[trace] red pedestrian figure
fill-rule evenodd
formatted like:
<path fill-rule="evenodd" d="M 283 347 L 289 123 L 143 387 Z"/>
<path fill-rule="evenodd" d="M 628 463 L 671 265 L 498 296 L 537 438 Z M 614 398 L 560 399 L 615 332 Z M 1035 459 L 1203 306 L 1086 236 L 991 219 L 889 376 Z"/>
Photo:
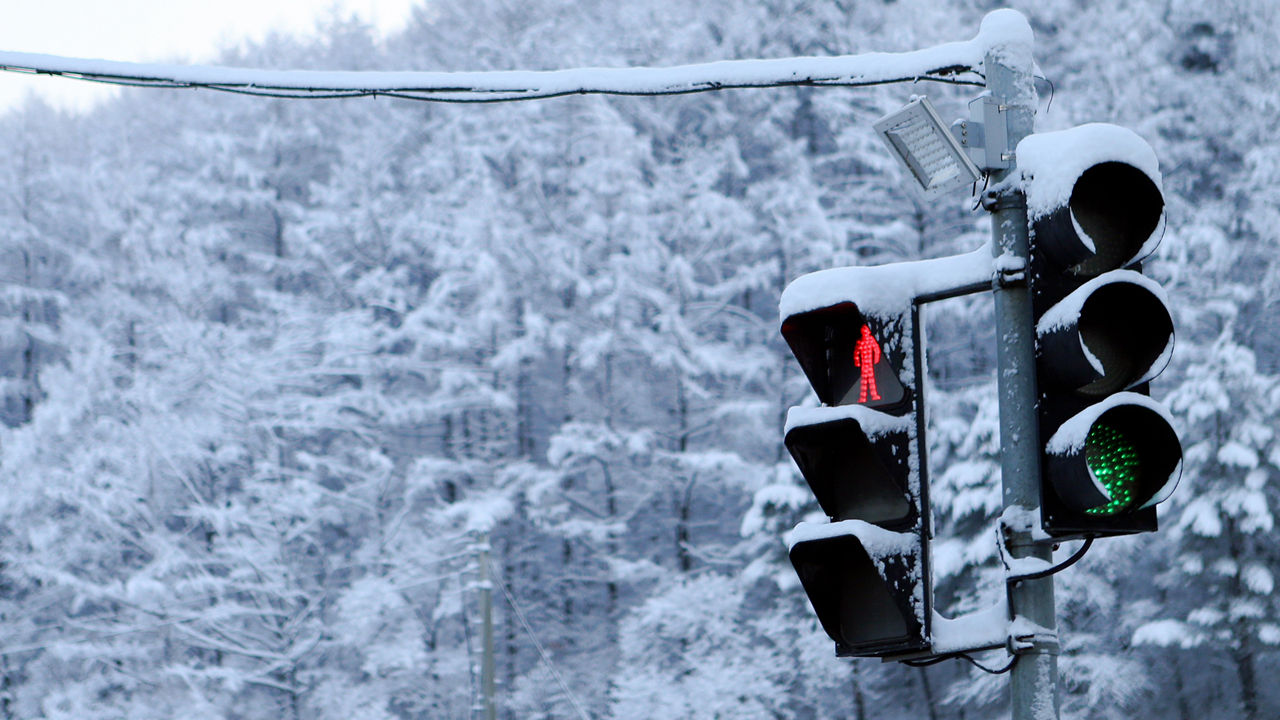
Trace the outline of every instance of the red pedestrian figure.
<path fill-rule="evenodd" d="M 881 347 L 872 335 L 869 326 L 864 324 L 861 329 L 861 336 L 855 345 L 854 356 L 855 366 L 861 368 L 859 403 L 864 403 L 868 401 L 868 394 L 873 402 L 881 399 L 876 386 L 874 367 L 881 359 Z"/>

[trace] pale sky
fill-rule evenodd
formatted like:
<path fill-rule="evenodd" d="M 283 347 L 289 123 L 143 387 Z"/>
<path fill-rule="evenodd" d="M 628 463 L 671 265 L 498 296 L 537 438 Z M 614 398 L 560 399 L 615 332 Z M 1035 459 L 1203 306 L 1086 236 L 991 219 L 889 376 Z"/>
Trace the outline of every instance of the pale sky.
<path fill-rule="evenodd" d="M 295 34 L 311 34 L 318 21 L 331 16 L 335 9 L 343 16 L 356 14 L 385 34 L 404 26 L 411 8 L 424 0 L 4 0 L 5 10 L 0 26 L 0 50 L 138 62 L 212 63 L 219 49 L 246 40 L 260 39 L 272 30 Z M 48 76 L 32 77 L 12 72 L 0 72 L 0 113 L 18 104 L 27 93 L 36 93 L 58 108 L 85 109 L 116 91 L 108 85 Z"/>

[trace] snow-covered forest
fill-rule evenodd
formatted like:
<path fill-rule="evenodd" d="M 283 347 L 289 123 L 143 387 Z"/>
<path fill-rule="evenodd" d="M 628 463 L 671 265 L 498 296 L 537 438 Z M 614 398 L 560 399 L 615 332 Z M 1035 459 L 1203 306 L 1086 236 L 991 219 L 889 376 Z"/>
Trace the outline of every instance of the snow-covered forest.
<path fill-rule="evenodd" d="M 835 658 L 786 559 L 783 533 L 819 511 L 780 441 L 787 407 L 817 402 L 778 333 L 777 299 L 787 283 L 810 270 L 951 255 L 981 246 L 990 223 L 968 195 L 923 201 L 870 130 L 875 118 L 926 91 L 947 119 L 962 116 L 976 89 L 924 83 L 864 89 L 782 88 L 654 98 L 574 97 L 510 104 L 453 106 L 394 100 L 271 100 L 192 90 L 135 90 L 83 117 L 32 104 L 0 118 L 0 298 L 0 718 L 469 718 L 478 691 L 479 545 L 491 542 L 499 718 L 983 719 L 1007 716 L 1007 680 L 954 661 L 925 668 Z M 1100 540 L 1082 562 L 1056 577 L 1065 718 L 1267 719 L 1280 716 L 1280 602 L 1273 591 L 1280 553 L 1271 507 L 1280 501 L 1280 332 L 1280 138 L 1277 134 L 1280 6 L 1270 0 L 1017 1 L 1036 33 L 1042 131 L 1102 120 L 1137 130 L 1161 157 L 1169 228 L 1148 272 L 1168 289 L 1179 334 L 1172 364 L 1152 388 L 1171 408 L 1183 435 L 1186 469 L 1155 534 Z M 222 64 L 273 69 L 472 70 L 624 66 L 909 50 L 970 38 L 994 3 L 963 0 L 572 1 L 433 0 L 385 42 L 360 23 L 333 21 L 312 40 L 282 38 L 226 51 Z M 990 297 L 979 295 L 930 308 L 929 392 L 937 599 L 946 613 L 974 609 L 1001 592 L 993 520 L 1000 510 Z"/>

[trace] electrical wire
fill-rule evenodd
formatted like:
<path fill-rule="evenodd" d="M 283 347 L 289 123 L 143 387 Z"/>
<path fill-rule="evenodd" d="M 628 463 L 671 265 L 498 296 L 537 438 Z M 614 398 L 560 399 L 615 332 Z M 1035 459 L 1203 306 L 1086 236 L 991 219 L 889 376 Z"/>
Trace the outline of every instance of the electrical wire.
<path fill-rule="evenodd" d="M 995 675 L 1007 673 L 1012 670 L 1021 655 L 1013 655 L 1010 660 L 1005 666 L 995 669 L 989 668 L 980 663 L 967 653 L 952 653 L 922 660 L 911 660 L 903 661 L 906 665 L 914 667 L 924 667 L 929 666 L 953 659 L 963 659 L 984 672 Z"/>
<path fill-rule="evenodd" d="M 1047 577 L 1062 571 L 1078 562 L 1090 549 L 1094 540 L 1093 536 L 1084 537 L 1084 542 L 1074 554 L 1059 564 L 1043 570 L 1018 575 L 1006 576 L 1006 585 L 1010 587 L 1018 582 Z M 1002 532 L 997 527 L 997 546 L 1001 562 L 1007 572 L 1012 569 L 1008 561 L 1009 556 Z M 1012 603 L 1009 609 L 1012 613 Z"/>
<path fill-rule="evenodd" d="M 581 719 L 589 720 L 589 716 L 585 712 L 574 693 L 570 689 L 553 663 L 545 649 L 534 634 L 532 629 L 525 615 L 504 580 L 498 579 L 496 584 L 500 587 L 506 599 L 524 630 L 529 637 L 540 657 Z"/>
<path fill-rule="evenodd" d="M 1041 79 L 1049 85 L 1050 91 L 1049 99 L 1046 104 L 1045 110 L 1046 114 L 1051 109 L 1052 103 L 1056 93 L 1056 87 L 1052 80 L 1046 76 L 1040 75 L 1042 76 L 1035 76 L 1036 79 Z"/>
<path fill-rule="evenodd" d="M 970 656 L 966 654 L 959 657 L 967 661 L 980 670 L 987 673 L 996 675 L 1006 673 L 1011 671 L 1021 657 L 1021 655 L 1013 655 L 1007 664 L 1001 668 L 993 669 L 987 667 L 978 662 Z"/>
<path fill-rule="evenodd" d="M 327 99 L 378 97 L 442 103 L 496 103 L 590 94 L 626 96 L 668 96 L 733 89 L 790 87 L 864 87 L 896 83 L 925 81 L 976 87 L 985 87 L 985 78 L 977 68 L 964 64 L 943 65 L 912 74 L 864 79 L 877 73 L 851 64 L 812 66 L 814 58 L 793 58 L 809 64 L 796 68 L 783 61 L 767 61 L 776 66 L 776 77 L 744 77 L 723 67 L 752 61 L 734 61 L 676 68 L 681 72 L 665 78 L 656 67 L 594 70 L 590 74 L 577 70 L 542 73 L 425 73 L 392 78 L 395 85 L 387 83 L 387 72 L 343 73 L 343 82 L 319 72 L 278 73 L 228 68 L 177 68 L 119 63 L 96 64 L 74 58 L 26 54 L 0 53 L 0 71 L 53 76 L 131 87 L 198 88 L 243 95 L 289 99 Z M 705 72 L 711 79 L 686 80 L 692 70 Z M 830 59 L 847 61 L 863 57 L 854 55 Z M 650 87 L 635 87 L 635 78 L 639 78 Z"/>
<path fill-rule="evenodd" d="M 1088 552 L 1094 541 L 1094 537 L 1086 537 L 1080 548 L 1065 560 L 1058 564 L 1039 571 L 1007 576 L 1005 580 L 1006 596 L 1011 621 L 1014 615 L 1012 592 L 1013 586 L 1019 582 L 1048 577 L 1064 570 L 1078 562 Z M 966 652 L 945 654 L 920 660 L 906 660 L 902 663 L 914 667 L 925 667 L 952 659 L 963 659 L 982 671 L 992 674 L 1001 674 L 1011 671 L 1021 655 L 1014 654 L 1009 662 L 1003 667 L 994 669 L 984 666 Z M 997 544 L 1000 560 L 1006 571 L 1011 570 L 1001 528 L 997 528 Z"/>
<path fill-rule="evenodd" d="M 1012 584 L 1026 580 L 1040 579 L 1060 572 L 1073 565 L 1083 558 L 1094 542 L 1094 537 L 1086 537 L 1084 542 L 1078 550 L 1071 556 L 1057 565 L 1044 570 L 1006 577 L 1006 583 Z"/>
<path fill-rule="evenodd" d="M 927 81 L 964 86 L 985 87 L 983 82 L 953 78 L 929 76 L 911 76 L 872 81 L 848 81 L 816 79 L 757 83 L 716 83 L 693 87 L 657 90 L 625 90 L 598 88 L 548 91 L 511 91 L 483 94 L 479 91 L 455 90 L 443 91 L 404 89 L 400 90 L 362 89 L 343 90 L 324 88 L 275 88 L 164 80 L 152 81 L 87 75 L 80 73 L 42 71 L 38 73 L 105 84 L 132 87 L 153 87 L 169 89 L 204 89 L 235 94 L 281 99 L 337 99 L 375 97 L 454 104 L 487 104 L 545 99 L 588 94 L 633 97 L 682 95 L 733 89 L 792 87 L 867 87 L 907 82 Z M 11 67 L 0 66 L 0 70 L 13 70 Z"/>

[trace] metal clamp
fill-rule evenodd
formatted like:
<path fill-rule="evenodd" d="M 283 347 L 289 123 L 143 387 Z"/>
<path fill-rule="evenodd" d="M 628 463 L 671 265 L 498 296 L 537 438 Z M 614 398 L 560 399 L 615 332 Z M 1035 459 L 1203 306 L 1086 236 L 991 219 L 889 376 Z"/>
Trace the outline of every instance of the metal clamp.
<path fill-rule="evenodd" d="M 974 164 L 986 172 L 1013 168 L 1016 163 L 1015 151 L 1009 145 L 1008 114 L 1014 107 L 1007 104 L 1001 104 L 989 95 L 985 94 L 969 103 L 970 118 L 955 121 L 950 128 L 952 134 Z"/>
<path fill-rule="evenodd" d="M 1020 266 L 1015 266 L 1011 264 L 1004 266 L 997 265 L 996 270 L 993 276 L 991 285 L 992 289 L 1000 289 L 1004 288 L 1025 286 L 1026 282 L 1026 263 L 1025 258 L 1016 258 L 1023 261 Z"/>
<path fill-rule="evenodd" d="M 988 190 L 984 193 L 980 200 L 981 207 L 985 210 L 993 213 L 1004 210 L 1015 209 L 1025 209 L 1027 205 L 1025 194 L 1018 189 L 1010 188 Z"/>
<path fill-rule="evenodd" d="M 1005 649 L 1012 655 L 1038 654 L 1057 655 L 1061 654 L 1061 646 L 1057 634 L 1052 632 L 1041 632 L 1023 635 L 1009 635 Z"/>

